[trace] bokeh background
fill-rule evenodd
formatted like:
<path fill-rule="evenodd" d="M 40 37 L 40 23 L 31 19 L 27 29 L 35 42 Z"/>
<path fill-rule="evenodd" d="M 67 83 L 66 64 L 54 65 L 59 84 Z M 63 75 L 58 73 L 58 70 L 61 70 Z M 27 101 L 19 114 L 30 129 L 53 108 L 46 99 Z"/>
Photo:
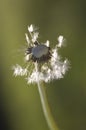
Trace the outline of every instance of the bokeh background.
<path fill-rule="evenodd" d="M 26 46 L 25 35 L 24 35 L 27 31 L 27 25 L 34 24 L 39 27 L 40 37 L 40 41 L 46 41 L 47 39 L 51 41 L 51 46 L 56 44 L 56 40 L 59 35 L 63 35 L 66 39 L 67 43 L 67 46 L 61 49 L 59 53 L 60 53 L 62 57 L 66 57 L 70 60 L 71 68 L 65 76 L 64 79 L 58 80 L 45 85 L 48 99 L 51 109 L 53 115 L 58 126 L 62 130 L 86 130 L 86 4 L 85 0 L 26 0 L 0 0 L 0 121 L 0 130 L 47 130 L 49 129 L 46 123 L 42 110 L 38 91 L 36 85 L 27 85 L 25 79 L 21 77 L 16 77 L 18 78 L 13 77 L 13 72 L 11 67 L 17 63 L 22 64 L 24 63 L 23 59 L 24 53 Z"/>

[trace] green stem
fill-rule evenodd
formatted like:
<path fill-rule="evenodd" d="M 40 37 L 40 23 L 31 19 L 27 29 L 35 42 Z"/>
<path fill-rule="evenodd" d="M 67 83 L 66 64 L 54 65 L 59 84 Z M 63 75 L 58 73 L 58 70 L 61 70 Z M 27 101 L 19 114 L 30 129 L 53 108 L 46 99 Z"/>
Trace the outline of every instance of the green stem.
<path fill-rule="evenodd" d="M 42 106 L 45 117 L 48 125 L 50 129 L 51 130 L 59 130 L 57 127 L 55 122 L 52 116 L 49 106 L 47 99 L 45 90 L 44 86 L 40 85 L 40 82 L 38 82 L 37 85 L 38 85 L 38 89 L 40 96 Z"/>
<path fill-rule="evenodd" d="M 37 75 L 36 77 L 38 88 L 39 93 L 41 101 L 42 107 L 44 114 L 45 118 L 50 129 L 51 130 L 59 130 L 58 127 L 57 127 L 55 122 L 52 116 L 49 105 L 47 99 L 45 90 L 44 86 L 42 86 L 41 82 L 40 84 L 39 75 L 39 70 L 38 72 L 39 68 L 37 61 L 35 64 L 35 67 Z"/>

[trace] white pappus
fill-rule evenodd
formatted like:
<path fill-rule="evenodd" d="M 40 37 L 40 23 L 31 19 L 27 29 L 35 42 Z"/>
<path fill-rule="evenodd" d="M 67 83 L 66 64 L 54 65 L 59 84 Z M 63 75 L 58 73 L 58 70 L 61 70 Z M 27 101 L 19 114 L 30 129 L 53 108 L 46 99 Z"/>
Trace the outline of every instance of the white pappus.
<path fill-rule="evenodd" d="M 28 34 L 24 34 L 26 35 L 26 40 L 28 44 L 28 46 L 25 53 L 25 61 L 26 61 L 28 65 L 25 67 L 21 67 L 21 66 L 17 64 L 18 65 L 13 66 L 14 74 L 16 76 L 26 76 L 27 82 L 28 83 L 37 83 L 39 79 L 39 81 L 41 81 L 48 82 L 52 80 L 57 79 L 63 78 L 64 73 L 65 74 L 69 67 L 69 62 L 66 58 L 63 62 L 61 59 L 58 53 L 58 49 L 62 47 L 64 43 L 64 38 L 61 34 L 58 38 L 58 42 L 55 47 L 56 48 L 52 48 L 51 49 L 50 44 L 48 40 L 44 44 L 39 42 L 38 40 L 38 36 L 39 34 L 37 30 L 37 28 L 36 28 L 31 24 L 32 25 L 28 26 L 28 29 L 30 36 L 29 38 Z"/>

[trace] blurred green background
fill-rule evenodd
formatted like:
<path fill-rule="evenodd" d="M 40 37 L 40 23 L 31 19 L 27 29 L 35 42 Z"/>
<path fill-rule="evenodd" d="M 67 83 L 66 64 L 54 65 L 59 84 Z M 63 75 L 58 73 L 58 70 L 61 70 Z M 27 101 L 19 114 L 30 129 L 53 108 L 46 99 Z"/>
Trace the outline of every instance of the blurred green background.
<path fill-rule="evenodd" d="M 60 53 L 64 58 L 66 57 L 70 60 L 71 68 L 65 76 L 64 79 L 54 81 L 48 84 L 45 84 L 46 86 L 47 95 L 51 110 L 56 122 L 61 130 L 86 130 L 86 5 L 85 0 L 44 0 L 0 0 L 0 117 L 1 119 L 0 130 L 47 130 L 49 129 L 46 123 L 42 110 L 38 91 L 36 85 L 28 85 L 24 79 L 25 78 L 17 77 L 18 78 L 13 77 L 13 72 L 10 68 L 17 63 L 21 64 L 25 63 L 23 61 L 24 50 L 26 46 L 25 35 L 24 35 L 27 31 L 27 25 L 34 24 L 39 27 L 40 35 L 40 41 L 46 41 L 47 39 L 51 41 L 51 46 L 55 45 L 57 36 L 61 34 L 66 38 L 67 42 L 67 47 L 60 49 Z"/>

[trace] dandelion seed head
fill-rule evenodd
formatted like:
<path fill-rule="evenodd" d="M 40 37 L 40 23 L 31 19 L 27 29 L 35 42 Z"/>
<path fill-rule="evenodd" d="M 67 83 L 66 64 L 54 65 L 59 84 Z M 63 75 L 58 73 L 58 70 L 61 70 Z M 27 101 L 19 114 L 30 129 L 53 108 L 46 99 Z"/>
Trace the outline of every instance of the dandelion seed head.
<path fill-rule="evenodd" d="M 25 61 L 26 61 L 28 65 L 25 67 L 21 67 L 21 66 L 17 64 L 14 66 L 13 67 L 14 72 L 13 75 L 18 76 L 25 76 L 27 81 L 27 83 L 37 83 L 39 81 L 50 82 L 50 81 L 59 79 L 64 77 L 65 74 L 69 67 L 69 62 L 66 58 L 64 61 L 62 61 L 58 52 L 58 49 L 62 47 L 64 42 L 64 38 L 61 34 L 58 38 L 58 44 L 53 48 L 50 47 L 50 43 L 48 39 L 44 44 L 39 43 L 38 40 L 39 33 L 35 27 L 31 24 L 32 25 L 28 26 L 28 30 L 30 34 L 30 36 L 29 38 L 27 33 L 26 35 L 25 33 L 26 39 L 28 46 L 27 52 L 25 56 Z M 30 68 L 29 65 L 29 64 L 32 64 Z"/>

